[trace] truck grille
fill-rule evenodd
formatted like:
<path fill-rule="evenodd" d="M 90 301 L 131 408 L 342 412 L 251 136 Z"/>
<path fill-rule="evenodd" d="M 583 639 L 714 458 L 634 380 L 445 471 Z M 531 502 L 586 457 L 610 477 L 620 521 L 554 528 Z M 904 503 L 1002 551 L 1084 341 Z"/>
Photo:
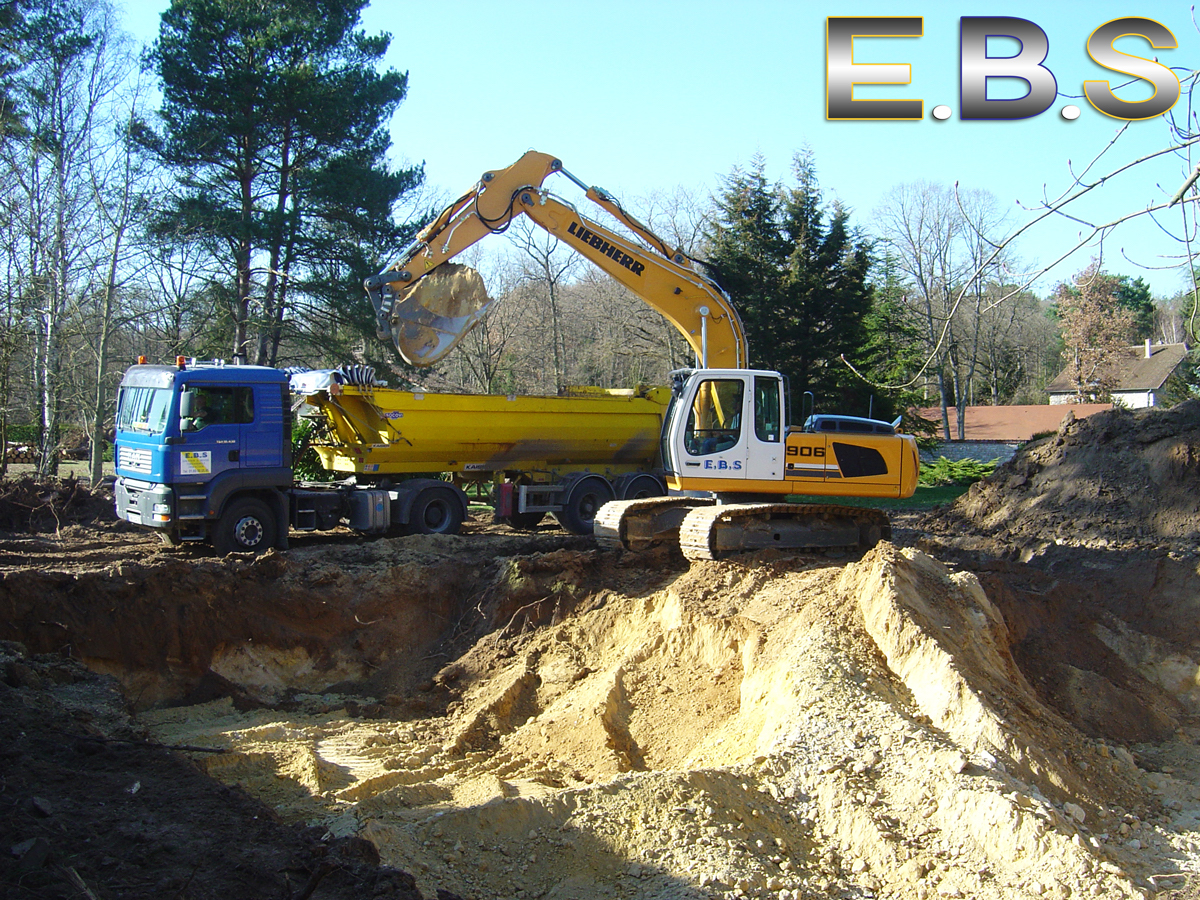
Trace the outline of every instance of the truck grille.
<path fill-rule="evenodd" d="M 152 460 L 151 451 L 147 449 L 133 448 L 120 445 L 118 449 L 118 467 L 134 471 L 151 473 Z"/>

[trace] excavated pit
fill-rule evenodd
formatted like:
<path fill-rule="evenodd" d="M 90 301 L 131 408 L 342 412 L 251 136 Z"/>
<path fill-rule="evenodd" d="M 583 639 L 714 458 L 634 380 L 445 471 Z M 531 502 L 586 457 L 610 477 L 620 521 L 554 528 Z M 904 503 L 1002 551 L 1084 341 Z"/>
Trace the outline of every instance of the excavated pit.
<path fill-rule="evenodd" d="M 24 642 L 32 653 L 68 653 L 119 680 L 142 725 L 163 744 L 225 750 L 191 755 L 202 770 L 266 803 L 285 821 L 371 841 L 384 863 L 412 872 L 425 897 L 445 888 L 465 897 L 891 896 L 1136 896 L 1164 872 L 1190 871 L 1200 815 L 1200 757 L 1195 752 L 1197 641 L 1191 611 L 1200 593 L 1194 558 L 1057 558 L 1045 570 L 1007 561 L 945 566 L 921 551 L 884 544 L 861 559 L 761 554 L 742 560 L 688 565 L 674 553 L 626 554 L 597 550 L 585 539 L 545 532 L 534 536 L 482 534 L 312 546 L 254 559 L 204 560 L 159 550 L 129 561 L 72 571 L 8 569 L 0 582 L 5 638 Z"/>

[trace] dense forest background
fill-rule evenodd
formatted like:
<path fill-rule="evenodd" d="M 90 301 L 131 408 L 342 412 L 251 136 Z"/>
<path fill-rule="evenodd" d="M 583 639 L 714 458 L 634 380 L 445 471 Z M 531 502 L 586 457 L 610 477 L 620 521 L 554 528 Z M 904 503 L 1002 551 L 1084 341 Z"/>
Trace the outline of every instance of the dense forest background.
<path fill-rule="evenodd" d="M 0 0 L 0 475 L 12 444 L 33 446 L 44 474 L 54 474 L 62 450 L 89 452 L 98 478 L 121 372 L 139 356 L 165 363 L 178 355 L 280 366 L 372 365 L 391 385 L 474 392 L 553 393 L 569 385 L 620 387 L 664 381 L 669 370 L 693 363 L 686 344 L 655 311 L 537 228 L 522 220 L 459 260 L 480 269 L 497 304 L 451 357 L 432 370 L 412 369 L 378 336 L 362 280 L 383 268 L 448 199 L 430 192 L 420 166 L 396 165 L 388 124 L 406 96 L 409 75 L 380 67 L 391 38 L 361 32 L 362 0 L 176 0 L 163 16 L 158 41 L 144 54 L 121 34 L 106 0 Z M 1044 386 L 1079 352 L 1110 353 L 1141 340 L 1194 345 L 1195 289 L 1155 298 L 1143 280 L 1090 265 L 1041 298 L 1030 289 L 1012 239 L 1021 225 L 985 190 L 925 182 L 897 184 L 869 216 L 840 206 L 819 183 L 820 160 L 800 146 L 783 181 L 771 181 L 765 158 L 731 171 L 715 189 L 680 185 L 622 203 L 664 239 L 700 260 L 731 296 L 747 326 L 752 365 L 786 372 L 795 396 L 810 390 L 823 410 L 890 418 L 915 406 L 1045 403 Z M 1190 363 L 1171 399 L 1198 394 Z M 1077 385 L 1081 397 L 1104 400 L 1103 381 Z"/>

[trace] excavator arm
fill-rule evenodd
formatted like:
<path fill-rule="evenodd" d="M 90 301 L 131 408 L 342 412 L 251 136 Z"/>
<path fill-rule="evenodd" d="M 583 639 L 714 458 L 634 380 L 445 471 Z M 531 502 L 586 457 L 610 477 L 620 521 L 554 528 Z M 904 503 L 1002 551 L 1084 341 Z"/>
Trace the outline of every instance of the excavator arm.
<path fill-rule="evenodd" d="M 390 336 L 406 360 L 417 365 L 432 365 L 445 356 L 482 317 L 489 302 L 475 273 L 434 286 L 439 276 L 450 269 L 443 264 L 488 235 L 503 232 L 518 216 L 525 216 L 609 274 L 673 324 L 693 348 L 700 365 L 707 368 L 746 368 L 748 360 L 744 328 L 727 295 L 716 283 L 695 269 L 690 258 L 667 244 L 623 209 L 617 200 L 602 189 L 584 184 L 564 169 L 559 159 L 531 150 L 509 168 L 486 172 L 477 185 L 449 206 L 423 230 L 397 260 L 364 284 L 375 308 L 381 339 Z M 563 175 L 585 190 L 587 197 L 616 218 L 649 248 L 582 215 L 572 204 L 541 187 L 545 179 L 556 172 Z"/>

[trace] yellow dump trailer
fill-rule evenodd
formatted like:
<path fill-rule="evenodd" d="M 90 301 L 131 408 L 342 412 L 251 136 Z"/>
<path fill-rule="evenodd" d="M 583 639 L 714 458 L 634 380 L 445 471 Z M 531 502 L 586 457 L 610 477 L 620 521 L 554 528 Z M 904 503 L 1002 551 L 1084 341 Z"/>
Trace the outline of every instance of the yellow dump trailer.
<path fill-rule="evenodd" d="M 474 395 L 422 393 L 375 387 L 340 386 L 338 392 L 320 392 L 306 400 L 322 412 L 328 425 L 328 438 L 314 445 L 325 467 L 334 471 L 367 475 L 439 472 L 488 473 L 511 471 L 567 472 L 581 467 L 615 474 L 652 469 L 658 449 L 662 420 L 671 393 L 668 388 L 656 388 L 640 392 L 588 390 L 565 396 Z"/>
<path fill-rule="evenodd" d="M 327 470 L 354 475 L 361 481 L 430 473 L 449 473 L 455 483 L 492 482 L 498 519 L 530 528 L 550 511 L 571 531 L 589 534 L 595 510 L 609 500 L 660 495 L 666 490 L 658 462 L 662 423 L 671 396 L 669 387 L 628 390 L 576 389 L 562 396 L 477 395 L 414 392 L 382 387 L 334 383 L 304 396 L 310 410 L 300 414 L 316 419 L 319 425 L 313 446 Z"/>

